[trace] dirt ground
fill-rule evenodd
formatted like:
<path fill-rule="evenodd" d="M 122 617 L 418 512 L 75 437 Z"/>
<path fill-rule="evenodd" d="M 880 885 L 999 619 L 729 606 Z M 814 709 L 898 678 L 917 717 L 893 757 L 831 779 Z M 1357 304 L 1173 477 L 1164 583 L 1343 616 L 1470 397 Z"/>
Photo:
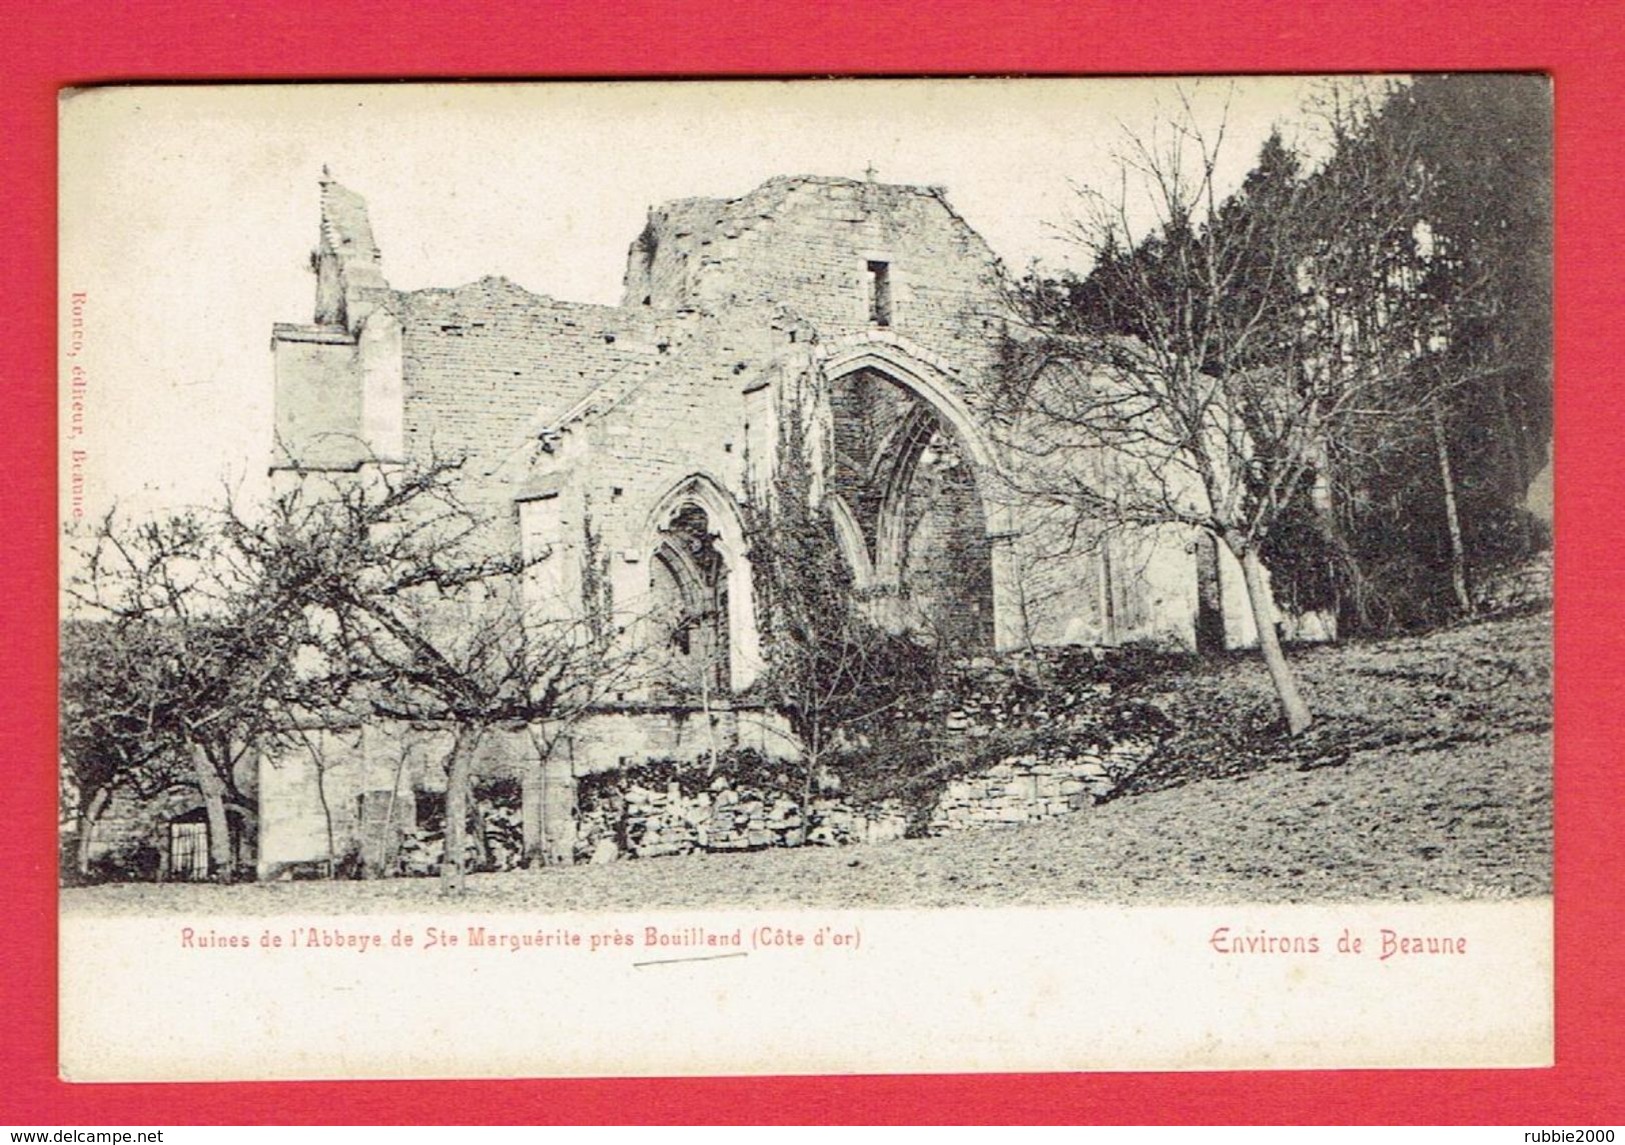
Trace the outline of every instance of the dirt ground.
<path fill-rule="evenodd" d="M 1144 683 L 1141 696 L 1164 708 L 1181 729 L 1126 794 L 1092 809 L 1048 823 L 863 847 L 692 856 L 473 876 L 459 909 L 546 912 L 745 906 L 891 907 L 1503 899 L 1551 894 L 1552 827 L 1550 614 L 1543 613 L 1460 626 L 1424 636 L 1301 650 L 1293 658 L 1319 724 L 1306 738 L 1289 742 L 1278 734 L 1267 676 L 1254 657 L 1236 657 Z M 145 914 L 444 910 L 434 879 L 365 882 L 294 882 L 223 887 L 195 884 L 101 886 L 63 890 L 64 912 Z"/>

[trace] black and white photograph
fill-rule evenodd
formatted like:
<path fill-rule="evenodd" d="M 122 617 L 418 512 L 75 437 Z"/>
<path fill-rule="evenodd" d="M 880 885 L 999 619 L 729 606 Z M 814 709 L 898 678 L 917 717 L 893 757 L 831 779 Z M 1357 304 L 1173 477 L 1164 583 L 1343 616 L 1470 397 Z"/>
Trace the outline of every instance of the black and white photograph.
<path fill-rule="evenodd" d="M 60 107 L 60 949 L 63 1076 L 92 1081 L 941 1071 L 1545 1066 L 1552 1057 L 1552 87 L 1542 75 L 1475 75 L 109 87 L 64 91 Z"/>

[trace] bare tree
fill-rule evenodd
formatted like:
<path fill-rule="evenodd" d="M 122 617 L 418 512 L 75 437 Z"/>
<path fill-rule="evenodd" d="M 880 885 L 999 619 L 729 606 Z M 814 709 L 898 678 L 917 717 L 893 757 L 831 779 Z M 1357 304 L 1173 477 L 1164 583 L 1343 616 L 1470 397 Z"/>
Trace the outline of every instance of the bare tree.
<path fill-rule="evenodd" d="M 450 895 L 464 890 L 473 762 L 481 744 L 494 728 L 546 722 L 556 729 L 577 719 L 608 691 L 621 686 L 634 658 L 599 616 L 581 603 L 527 601 L 525 579 L 532 569 L 487 514 L 463 501 L 458 488 L 460 463 L 435 459 L 418 466 L 371 465 L 337 482 L 309 476 L 276 499 L 258 523 L 234 520 L 234 543 L 265 573 L 266 591 L 305 615 L 313 675 L 334 705 L 370 718 L 444 727 L 451 737 L 442 761 L 446 777 L 446 830 L 441 887 Z"/>
<path fill-rule="evenodd" d="M 298 640 L 298 616 L 267 595 L 221 539 L 220 521 L 205 513 L 187 513 L 128 526 L 110 511 L 80 544 L 83 568 L 67 585 L 69 599 L 95 627 L 94 648 L 69 641 L 68 700 L 84 675 L 99 677 L 99 690 L 87 693 L 66 708 L 80 713 L 69 745 L 94 741 L 98 750 L 117 751 L 127 765 L 144 769 L 170 750 L 191 757 L 190 783 L 197 787 L 208 823 L 211 875 L 226 882 L 236 875 L 227 807 L 253 815 L 253 803 L 238 786 L 238 769 L 246 754 L 278 735 L 283 725 L 281 706 L 295 685 L 292 652 Z"/>
<path fill-rule="evenodd" d="M 144 685 L 147 626 L 104 620 L 71 620 L 62 626 L 60 652 L 59 746 L 64 773 L 64 795 L 71 800 L 76 833 L 74 869 L 81 878 L 89 873 L 96 826 L 112 797 L 122 788 L 145 800 L 188 782 L 186 748 L 164 724 L 165 705 Z"/>
<path fill-rule="evenodd" d="M 1224 545 L 1240 564 L 1261 649 L 1291 734 L 1303 732 L 1313 720 L 1280 645 L 1265 553 L 1272 529 L 1323 491 L 1329 449 L 1359 440 L 1353 428 L 1365 419 L 1410 420 L 1426 409 L 1425 395 L 1405 391 L 1414 360 L 1409 343 L 1399 352 L 1351 352 L 1353 336 L 1369 322 L 1385 322 L 1384 267 L 1369 263 L 1370 249 L 1341 239 L 1344 218 L 1357 213 L 1376 229 L 1411 226 L 1390 171 L 1370 169 L 1362 183 L 1305 179 L 1301 161 L 1276 135 L 1266 143 L 1254 170 L 1236 193 L 1224 198 L 1217 180 L 1225 127 L 1206 130 L 1187 101 L 1160 136 L 1127 139 L 1113 189 L 1087 188 L 1075 237 L 1094 265 L 1088 278 L 1058 283 L 1030 277 L 1016 292 L 1018 323 L 997 397 L 998 423 L 1011 460 L 1008 477 L 1019 499 L 1063 514 L 1075 543 L 1090 544 L 1115 530 L 1201 529 Z"/>

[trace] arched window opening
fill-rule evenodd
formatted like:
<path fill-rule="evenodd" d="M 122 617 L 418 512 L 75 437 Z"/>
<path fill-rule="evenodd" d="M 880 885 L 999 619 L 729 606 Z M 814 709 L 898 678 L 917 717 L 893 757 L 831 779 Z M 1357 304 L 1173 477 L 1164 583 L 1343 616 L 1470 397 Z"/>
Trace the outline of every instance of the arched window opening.
<path fill-rule="evenodd" d="M 911 631 L 961 647 L 990 647 L 994 638 L 993 583 L 987 524 L 971 457 L 958 436 L 925 399 L 877 369 L 865 366 L 832 379 L 830 394 L 834 458 L 829 484 L 850 520 L 851 546 L 869 561 L 873 574 L 859 576 L 872 618 L 896 631 Z"/>
<path fill-rule="evenodd" d="M 678 511 L 663 529 L 651 563 L 651 592 L 657 623 L 664 627 L 665 686 L 681 696 L 706 696 L 729 691 L 731 679 L 727 569 L 705 510 L 691 503 Z"/>

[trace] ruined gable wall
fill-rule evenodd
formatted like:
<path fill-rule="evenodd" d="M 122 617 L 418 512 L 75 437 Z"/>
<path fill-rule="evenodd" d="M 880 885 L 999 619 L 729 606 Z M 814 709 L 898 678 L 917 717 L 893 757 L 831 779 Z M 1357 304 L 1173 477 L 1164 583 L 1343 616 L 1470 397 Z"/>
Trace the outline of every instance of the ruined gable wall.
<path fill-rule="evenodd" d="M 693 310 L 698 334 L 594 430 L 594 451 L 614 477 L 598 483 L 623 490 L 612 504 L 596 489 L 593 509 L 618 544 L 635 544 L 649 509 L 672 484 L 693 471 L 709 473 L 744 502 L 746 451 L 772 448 L 763 426 L 752 424 L 744 391 L 761 380 L 809 373 L 816 345 L 879 333 L 906 339 L 960 371 L 963 395 L 972 405 L 995 352 L 998 265 L 991 252 L 934 190 L 836 179 L 793 177 L 775 179 L 736 200 L 690 199 L 657 208 L 629 254 L 624 311 Z M 891 299 L 889 322 L 874 322 L 872 262 L 884 262 Z M 939 529 L 949 543 L 963 530 Z"/>
<path fill-rule="evenodd" d="M 817 177 L 781 177 L 736 200 L 689 199 L 657 208 L 629 258 L 624 305 L 696 309 L 709 312 L 762 304 L 781 307 L 810 323 L 824 341 L 870 331 L 871 260 L 888 265 L 893 304 L 891 329 L 966 371 L 991 366 L 996 319 L 996 259 L 983 240 L 950 209 L 940 190 Z"/>
<path fill-rule="evenodd" d="M 562 491 L 562 531 L 546 543 L 578 545 L 587 526 L 597 532 L 622 602 L 648 582 L 645 526 L 652 508 L 674 484 L 694 472 L 713 476 L 737 501 L 746 501 L 746 453 L 767 454 L 773 443 L 762 404 L 744 396 L 759 380 L 809 374 L 816 350 L 852 337 L 897 336 L 948 367 L 962 396 L 973 408 L 996 360 L 999 304 L 996 258 L 936 190 L 829 178 L 784 177 L 733 200 L 688 199 L 656 209 L 631 251 L 623 307 L 561 303 L 494 278 L 454 289 L 390 293 L 364 322 L 399 321 L 400 429 L 408 458 L 469 455 L 464 494 L 488 513 L 501 544 L 517 542 L 515 503 L 542 480 Z M 283 355 L 311 377 L 310 392 L 288 406 L 338 424 L 362 424 L 369 416 L 331 375 L 361 369 L 353 345 L 317 344 L 351 331 L 316 326 Z M 910 526 L 915 578 L 926 597 L 955 595 L 954 554 L 980 545 L 969 503 L 935 512 L 914 505 Z M 1027 633 L 1040 640 L 1075 639 L 1098 624 L 1099 590 L 1065 593 L 1087 581 L 1076 567 L 1035 587 L 1037 596 L 1069 596 L 1061 615 Z M 885 263 L 891 298 L 889 321 L 877 324 L 872 305 L 875 262 Z M 538 436 L 574 408 L 585 415 L 570 420 L 555 453 L 545 456 Z"/>
<path fill-rule="evenodd" d="M 470 456 L 465 489 L 494 516 L 509 515 L 526 467 L 507 464 L 550 421 L 594 393 L 607 393 L 613 408 L 594 425 L 572 463 L 590 499 L 611 517 L 630 514 L 615 530 L 625 538 L 663 490 L 689 472 L 707 472 L 742 496 L 745 386 L 787 350 L 804 354 L 807 342 L 870 332 L 871 258 L 889 262 L 893 300 L 892 330 L 971 372 L 987 364 L 991 348 L 986 327 L 995 263 L 984 243 L 929 189 L 829 179 L 779 178 L 735 201 L 686 200 L 656 211 L 633 253 L 625 306 L 617 308 L 558 302 L 494 278 L 454 289 L 393 293 L 378 306 L 400 325 L 400 429 L 406 458 Z M 287 347 L 290 381 L 278 394 L 279 423 L 366 436 L 356 393 L 357 353 L 351 343 Z M 338 206 L 365 222 L 361 200 L 328 183 L 324 187 L 324 242 Z M 607 481 L 579 472 L 583 463 L 617 470 Z M 323 326 L 323 341 L 355 332 Z M 672 313 L 686 309 L 707 312 L 687 322 Z M 367 270 L 377 261 L 368 230 Z M 622 498 L 637 511 L 607 504 Z"/>

